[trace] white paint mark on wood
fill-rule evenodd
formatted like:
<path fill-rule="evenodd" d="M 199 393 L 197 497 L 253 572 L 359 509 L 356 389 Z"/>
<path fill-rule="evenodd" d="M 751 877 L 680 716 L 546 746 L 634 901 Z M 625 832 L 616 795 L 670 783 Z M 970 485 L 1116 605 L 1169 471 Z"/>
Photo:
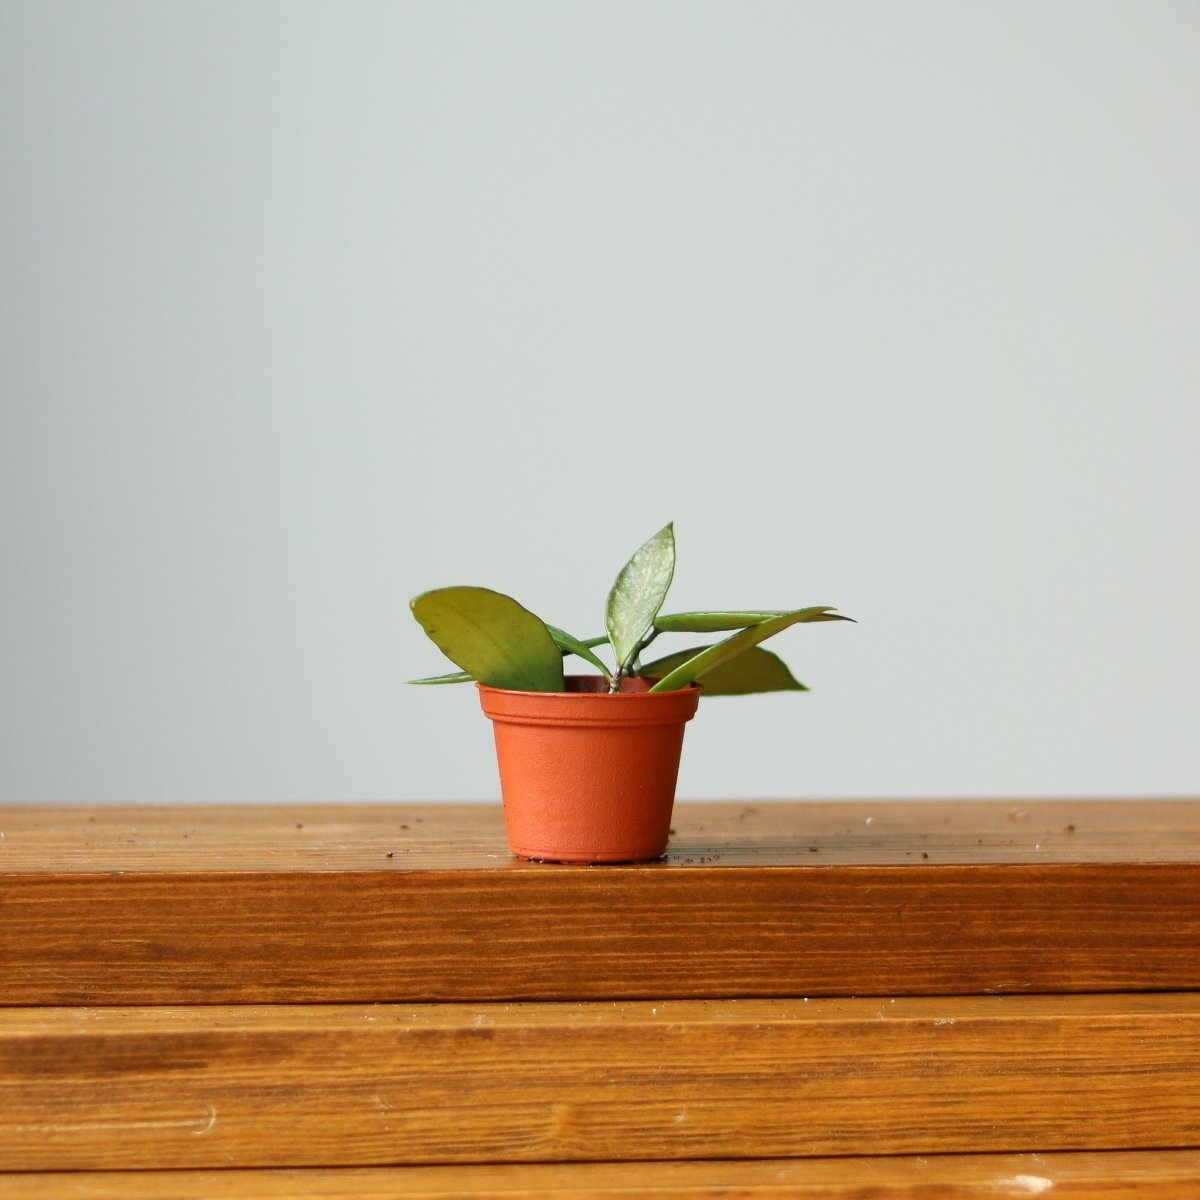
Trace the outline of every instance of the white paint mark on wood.
<path fill-rule="evenodd" d="M 1014 1194 L 1021 1195 L 1039 1195 L 1051 1189 L 1054 1185 L 1052 1180 L 1045 1177 L 1030 1175 L 1017 1175 L 1001 1181 L 1002 1186 L 1006 1185 L 1014 1190 Z"/>

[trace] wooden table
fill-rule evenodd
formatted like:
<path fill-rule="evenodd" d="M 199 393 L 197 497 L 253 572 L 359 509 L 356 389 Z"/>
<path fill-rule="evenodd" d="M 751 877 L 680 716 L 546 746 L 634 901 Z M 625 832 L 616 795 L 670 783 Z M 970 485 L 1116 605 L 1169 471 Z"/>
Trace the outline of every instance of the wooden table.
<path fill-rule="evenodd" d="M 1200 1197 L 1200 800 L 679 804 L 667 858 L 631 867 L 534 866 L 508 856 L 498 805 L 0 809 L 0 1197 L 106 1197 L 667 1196 L 978 1197 L 1007 1195 Z"/>

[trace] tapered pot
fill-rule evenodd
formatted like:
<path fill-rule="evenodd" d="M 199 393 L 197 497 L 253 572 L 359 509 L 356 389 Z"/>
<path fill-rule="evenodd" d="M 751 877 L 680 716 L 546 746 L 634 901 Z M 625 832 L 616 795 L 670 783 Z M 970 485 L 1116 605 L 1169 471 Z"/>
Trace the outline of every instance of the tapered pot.
<path fill-rule="evenodd" d="M 619 694 L 608 694 L 603 677 L 568 677 L 564 693 L 502 690 L 477 684 L 483 710 L 493 723 L 508 839 L 513 853 L 525 858 L 568 863 L 606 863 L 640 861 L 661 856 L 667 845 L 685 724 L 696 712 L 700 689 L 694 685 L 674 692 L 650 693 L 645 679 L 626 679 Z"/>

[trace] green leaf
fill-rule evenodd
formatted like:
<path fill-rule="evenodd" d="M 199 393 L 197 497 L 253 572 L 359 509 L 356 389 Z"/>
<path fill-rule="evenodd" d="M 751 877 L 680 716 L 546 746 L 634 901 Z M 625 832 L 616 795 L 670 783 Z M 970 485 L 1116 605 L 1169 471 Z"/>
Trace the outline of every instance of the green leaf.
<path fill-rule="evenodd" d="M 546 626 L 559 649 L 565 654 L 569 653 L 581 658 L 598 668 L 605 678 L 611 679 L 611 672 L 605 663 L 591 651 L 591 646 L 601 644 L 607 641 L 607 637 L 602 637 L 585 642 L 575 638 L 568 633 L 552 625 Z"/>
<path fill-rule="evenodd" d="M 669 523 L 640 547 L 620 571 L 607 598 L 605 621 L 618 669 L 623 672 L 635 658 L 664 600 L 673 576 L 675 561 L 673 526 Z"/>
<path fill-rule="evenodd" d="M 466 672 L 454 672 L 443 675 L 413 679 L 405 681 L 410 685 L 437 685 L 461 683 L 473 681 L 474 677 Z M 598 645 L 607 644 L 608 640 L 606 634 L 581 641 L 582 646 L 587 650 Z M 566 638 L 571 637 L 552 626 L 546 626 L 558 643 L 559 636 Z M 560 651 L 563 655 L 577 652 L 563 647 L 560 643 Z M 607 669 L 601 661 L 597 659 L 597 664 L 607 673 Z"/>
<path fill-rule="evenodd" d="M 806 687 L 794 678 L 786 664 L 775 654 L 760 647 L 752 648 L 705 672 L 698 680 L 703 686 L 705 696 L 737 695 L 777 691 L 808 691 Z M 697 647 L 667 656 L 643 667 L 641 674 L 647 678 L 661 678 L 711 647 Z"/>
<path fill-rule="evenodd" d="M 547 627 L 540 619 L 509 596 L 479 587 L 448 587 L 424 593 L 410 602 L 415 617 L 442 652 L 467 674 L 488 686 L 523 691 L 563 692 L 562 655 Z"/>
<path fill-rule="evenodd" d="M 698 611 L 659 615 L 654 622 L 655 628 L 661 632 L 716 632 L 744 628 L 758 624 L 767 619 L 784 615 L 786 610 L 737 610 L 733 611 Z"/>
<path fill-rule="evenodd" d="M 443 675 L 419 678 L 405 681 L 411 685 L 437 685 L 459 683 L 472 681 L 474 677 L 466 672 L 455 672 Z"/>
<path fill-rule="evenodd" d="M 703 650 L 659 680 L 649 691 L 656 692 L 675 690 L 686 686 L 717 667 L 793 624 L 799 623 L 852 619 L 837 615 L 828 607 L 815 607 L 791 611 L 743 629 L 720 642 Z"/>

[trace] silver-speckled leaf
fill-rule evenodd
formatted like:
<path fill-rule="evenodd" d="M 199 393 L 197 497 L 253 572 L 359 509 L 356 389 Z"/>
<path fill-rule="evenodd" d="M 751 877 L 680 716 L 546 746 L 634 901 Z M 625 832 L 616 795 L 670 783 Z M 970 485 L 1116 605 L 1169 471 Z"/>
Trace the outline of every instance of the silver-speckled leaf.
<path fill-rule="evenodd" d="M 668 524 L 640 547 L 620 571 L 609 594 L 606 607 L 605 621 L 618 669 L 627 669 L 653 626 L 654 620 L 665 598 L 673 576 L 675 561 L 675 547 L 672 524 Z"/>

